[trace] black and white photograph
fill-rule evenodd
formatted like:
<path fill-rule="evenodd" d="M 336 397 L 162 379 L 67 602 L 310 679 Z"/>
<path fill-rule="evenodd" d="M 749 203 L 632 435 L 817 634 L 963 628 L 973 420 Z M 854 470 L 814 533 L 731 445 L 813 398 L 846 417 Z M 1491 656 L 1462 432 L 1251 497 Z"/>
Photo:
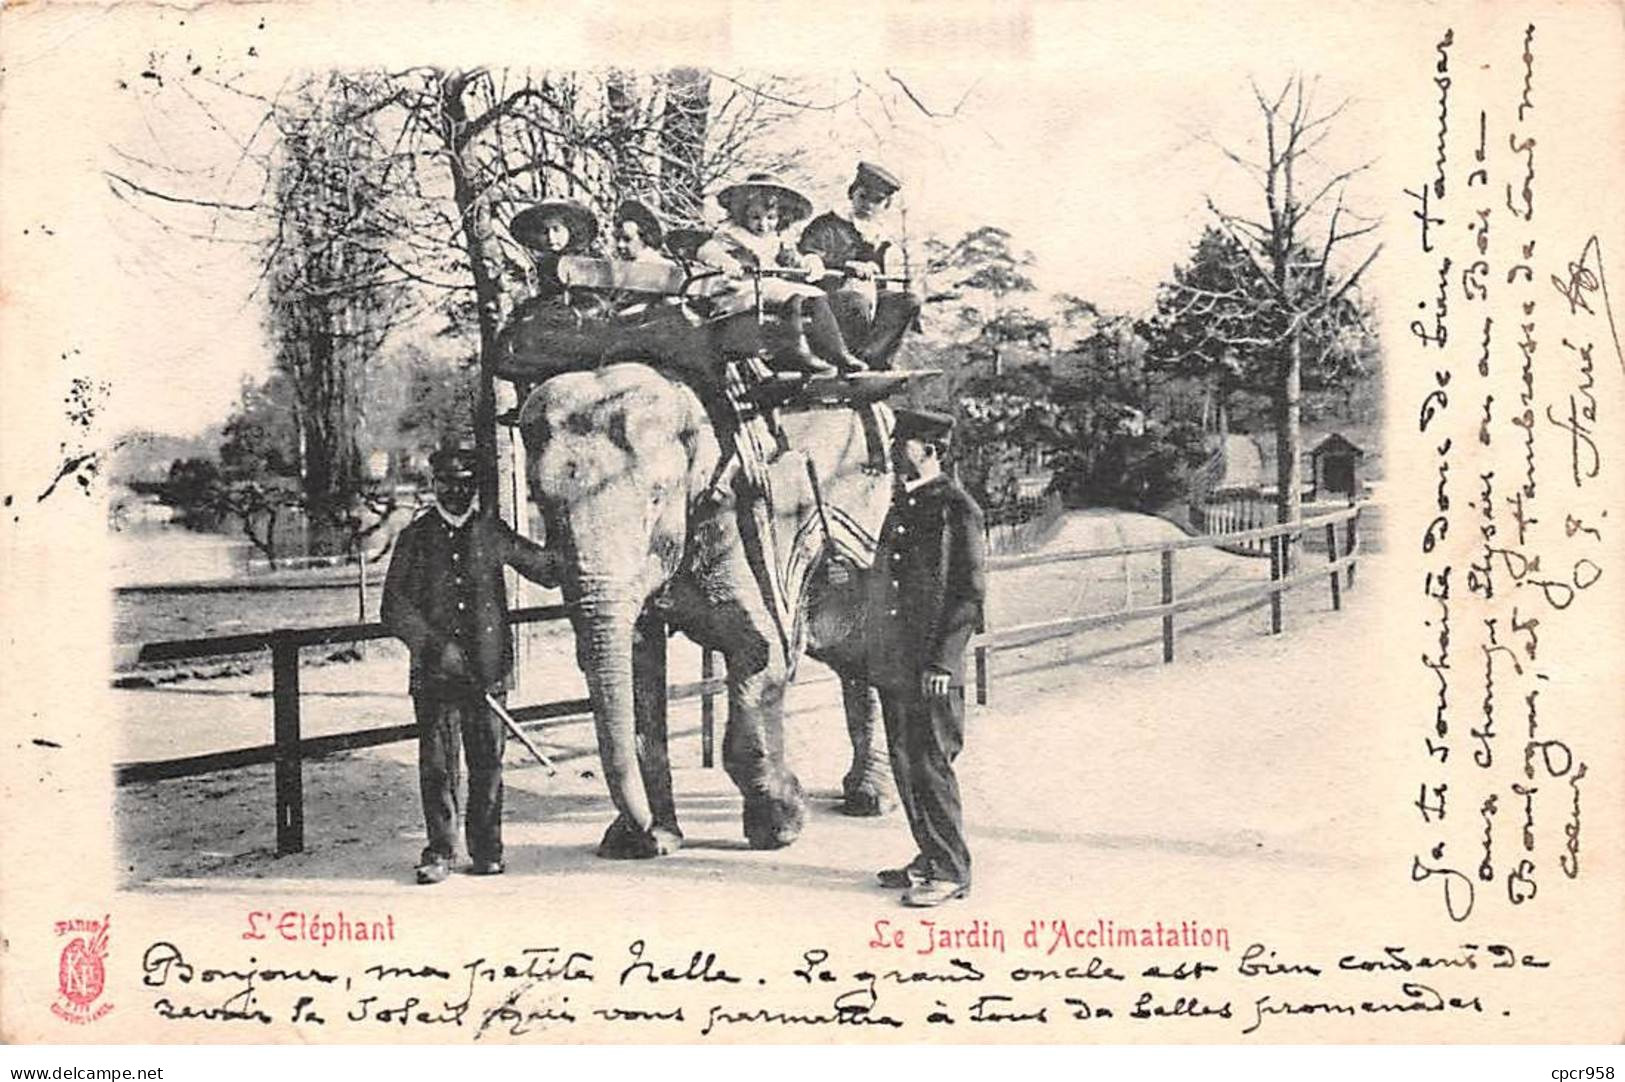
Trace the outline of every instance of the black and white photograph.
<path fill-rule="evenodd" d="M 1625 280 L 1619 11 L 1606 3 L 1259 4 L 592 7 L 540 4 L 13 6 L 0 13 L 0 264 L 8 755 L 0 773 L 0 1035 L 9 1044 L 1609 1045 L 1621 1035 L 1624 616 L 1618 430 L 1625 366 L 1607 277 Z"/>

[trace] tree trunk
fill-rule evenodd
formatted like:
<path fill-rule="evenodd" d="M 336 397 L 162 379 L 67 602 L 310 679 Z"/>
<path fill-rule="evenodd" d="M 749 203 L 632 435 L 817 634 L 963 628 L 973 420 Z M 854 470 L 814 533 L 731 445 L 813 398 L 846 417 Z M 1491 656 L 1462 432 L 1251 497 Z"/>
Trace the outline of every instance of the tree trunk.
<path fill-rule="evenodd" d="M 1294 331 L 1289 340 L 1289 346 L 1280 375 L 1277 403 L 1277 428 L 1276 437 L 1278 501 L 1277 520 L 1281 524 L 1298 522 L 1301 518 L 1300 408 L 1301 390 L 1301 331 Z M 1295 563 L 1293 544 L 1283 541 L 1283 573 L 1289 572 Z"/>
<path fill-rule="evenodd" d="M 634 85 L 626 72 L 613 68 L 605 77 L 607 135 L 613 172 L 611 187 L 617 199 L 632 198 L 645 199 L 650 195 L 647 171 L 640 166 L 635 144 L 636 137 L 634 125 L 638 104 Z"/>
<path fill-rule="evenodd" d="M 481 505 L 493 509 L 501 507 L 501 457 L 498 453 L 494 374 L 495 348 L 499 327 L 499 287 L 491 272 L 487 249 L 491 239 L 489 203 L 478 200 L 465 153 L 467 148 L 464 134 L 469 122 L 464 95 L 470 80 L 466 74 L 452 73 L 442 77 L 440 99 L 441 136 L 445 146 L 458 220 L 463 223 L 463 243 L 475 289 L 479 338 L 479 367 L 474 414 L 474 428 L 478 490 Z"/>
<path fill-rule="evenodd" d="M 674 68 L 667 75 L 667 93 L 660 134 L 661 156 L 660 181 L 663 209 L 669 220 L 680 223 L 700 222 L 706 181 L 703 166 L 708 124 L 710 77 L 708 72 L 694 68 Z"/>

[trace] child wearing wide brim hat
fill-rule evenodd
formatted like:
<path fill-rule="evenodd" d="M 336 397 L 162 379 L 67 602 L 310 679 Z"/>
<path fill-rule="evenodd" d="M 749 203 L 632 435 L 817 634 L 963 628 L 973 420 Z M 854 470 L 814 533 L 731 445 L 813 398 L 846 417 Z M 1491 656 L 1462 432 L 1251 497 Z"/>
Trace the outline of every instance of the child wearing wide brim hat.
<path fill-rule="evenodd" d="M 730 219 L 698 250 L 698 259 L 729 272 L 732 282 L 713 302 L 718 315 L 741 317 L 754 309 L 758 295 L 765 309 L 782 317 L 792 336 L 790 349 L 773 352 L 775 360 L 801 371 L 816 374 L 862 371 L 867 365 L 848 350 L 822 289 L 814 283 L 825 271 L 821 258 L 800 254 L 788 227 L 808 217 L 812 208 L 808 198 L 768 173 L 752 173 L 742 182 L 725 186 L 715 197 Z M 773 270 L 803 271 L 808 277 L 800 281 L 762 276 L 747 285 L 743 281 L 752 271 Z M 773 221 L 750 211 L 761 202 L 777 214 Z"/>
<path fill-rule="evenodd" d="M 526 208 L 515 215 L 509 223 L 509 234 L 530 252 L 535 264 L 537 285 L 535 300 L 552 300 L 563 295 L 567 289 L 557 273 L 561 256 L 586 253 L 598 234 L 597 218 L 590 209 L 580 202 L 569 199 L 553 199 Z M 548 235 L 548 224 L 555 221 L 562 223 L 569 234 L 562 247 L 555 247 Z"/>
<path fill-rule="evenodd" d="M 744 181 L 732 184 L 718 191 L 716 198 L 732 220 L 738 221 L 743 215 L 746 203 L 753 195 L 771 196 L 778 204 L 781 214 L 780 227 L 785 228 L 810 216 L 813 206 L 808 198 L 767 171 L 748 174 Z"/>
<path fill-rule="evenodd" d="M 514 216 L 509 225 L 509 231 L 516 241 L 533 251 L 541 253 L 556 252 L 560 254 L 585 252 L 598 234 L 598 222 L 593 212 L 582 203 L 571 199 L 552 199 L 526 208 Z M 561 249 L 555 249 L 547 237 L 546 224 L 550 220 L 558 220 L 565 225 L 570 235 L 568 243 Z"/>

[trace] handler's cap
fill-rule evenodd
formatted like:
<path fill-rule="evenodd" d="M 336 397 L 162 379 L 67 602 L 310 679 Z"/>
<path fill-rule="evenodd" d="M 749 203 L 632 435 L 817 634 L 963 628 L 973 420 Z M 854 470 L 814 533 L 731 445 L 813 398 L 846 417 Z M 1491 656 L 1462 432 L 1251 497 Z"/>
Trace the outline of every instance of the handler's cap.
<path fill-rule="evenodd" d="M 737 219 L 744 201 L 750 196 L 758 193 L 774 195 L 777 199 L 782 216 L 781 228 L 811 215 L 812 205 L 808 198 L 770 173 L 765 172 L 750 173 L 744 181 L 727 186 L 717 193 L 716 199 L 732 217 Z"/>
<path fill-rule="evenodd" d="M 901 408 L 895 411 L 896 421 L 893 434 L 895 440 L 917 439 L 932 443 L 945 444 L 949 442 L 955 423 L 953 416 L 932 410 Z"/>
<path fill-rule="evenodd" d="M 888 197 L 901 189 L 902 183 L 893 173 L 878 164 L 867 161 L 858 161 L 852 185 L 865 187 L 883 197 Z"/>
<path fill-rule="evenodd" d="M 462 446 L 441 448 L 432 453 L 429 460 L 432 474 L 436 480 L 453 480 L 472 479 L 475 475 L 475 467 L 476 457 L 473 448 Z"/>
<path fill-rule="evenodd" d="M 548 246 L 544 225 L 548 219 L 555 218 L 562 220 L 570 232 L 569 249 L 584 249 L 598 233 L 598 220 L 589 208 L 576 200 L 557 199 L 544 201 L 520 211 L 510 222 L 509 231 L 516 241 L 533 250 L 546 250 Z"/>
<path fill-rule="evenodd" d="M 663 241 L 664 231 L 658 217 L 652 209 L 640 201 L 632 199 L 621 202 L 615 211 L 613 221 L 617 228 L 623 221 L 631 221 L 637 225 L 641 238 L 646 245 L 655 248 L 661 247 Z"/>

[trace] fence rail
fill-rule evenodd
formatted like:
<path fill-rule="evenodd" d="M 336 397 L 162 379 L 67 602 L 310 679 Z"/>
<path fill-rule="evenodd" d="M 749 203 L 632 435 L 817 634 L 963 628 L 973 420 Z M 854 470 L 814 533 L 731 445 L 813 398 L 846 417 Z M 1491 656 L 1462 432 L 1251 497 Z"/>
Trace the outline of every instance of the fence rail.
<path fill-rule="evenodd" d="M 1341 609 L 1343 591 L 1353 586 L 1359 550 L 1358 522 L 1362 507 L 1356 506 L 1292 523 L 1255 528 L 1218 535 L 1125 545 L 1106 549 L 1075 550 L 991 559 L 992 569 L 1014 569 L 1153 553 L 1160 554 L 1161 603 L 1091 615 L 981 631 L 973 640 L 977 704 L 986 705 L 990 697 L 991 654 L 1123 623 L 1161 618 L 1164 663 L 1173 662 L 1176 650 L 1176 616 L 1196 610 L 1256 599 L 1270 601 L 1272 634 L 1283 630 L 1282 595 L 1287 591 L 1321 579 L 1329 583 L 1333 611 Z M 1175 594 L 1176 552 L 1215 546 L 1231 552 L 1236 545 L 1262 543 L 1270 557 L 1270 580 L 1212 593 L 1202 593 L 1179 600 Z M 1324 530 L 1328 562 L 1317 567 L 1294 572 L 1296 542 L 1311 532 Z M 1337 534 L 1338 524 L 1345 526 L 1341 552 Z"/>
<path fill-rule="evenodd" d="M 1269 599 L 1272 634 L 1283 629 L 1282 594 L 1321 578 L 1329 581 L 1333 610 L 1341 609 L 1343 591 L 1353 586 L 1358 555 L 1360 505 L 1295 523 L 1255 528 L 1218 535 L 1095 549 L 992 557 L 988 565 L 996 571 L 1156 553 L 1161 561 L 1161 603 L 1105 613 L 982 631 L 973 638 L 976 698 L 983 706 L 989 702 L 992 654 L 1118 624 L 1161 618 L 1164 663 L 1175 660 L 1177 616 L 1196 610 L 1254 599 Z M 310 738 L 301 735 L 299 652 L 305 648 L 392 638 L 384 624 L 374 622 L 270 631 L 148 643 L 122 652 L 115 664 L 119 667 L 271 651 L 273 743 L 180 758 L 118 764 L 115 779 L 121 784 L 188 777 L 254 765 L 274 764 L 277 853 L 283 855 L 304 850 L 303 760 L 411 739 L 418 734 L 414 724 L 379 727 Z M 1213 593 L 1176 598 L 1176 555 L 1179 551 L 1257 542 L 1268 546 L 1271 580 Z M 702 763 L 709 768 L 714 762 L 715 696 L 727 690 L 717 671 L 715 651 L 703 649 L 700 680 L 667 686 L 667 701 L 700 698 Z M 591 718 L 590 699 L 578 698 L 533 704 L 511 710 L 515 721 L 556 725 Z M 1295 541 L 1311 532 L 1324 530 L 1328 560 L 1318 567 L 1295 570 Z M 515 609 L 509 615 L 510 625 L 566 620 L 571 612 L 566 604 Z M 663 681 L 665 636 L 662 632 L 644 637 L 659 643 L 658 676 Z M 1344 524 L 1344 543 L 1339 546 L 1337 527 Z"/>
<path fill-rule="evenodd" d="M 147 643 L 116 657 L 116 667 L 255 653 L 269 649 L 272 660 L 272 743 L 172 759 L 121 763 L 115 767 L 116 783 L 123 784 L 188 777 L 254 765 L 275 764 L 277 851 L 279 856 L 304 850 L 302 761 L 331 754 L 416 738 L 416 724 L 385 726 L 308 738 L 301 733 L 299 655 L 303 648 L 369 641 L 394 637 L 381 622 L 259 632 Z M 713 765 L 714 696 L 726 690 L 724 682 L 716 676 L 712 650 L 702 654 L 702 680 L 667 686 L 667 701 L 702 698 L 702 738 L 704 766 Z M 558 724 L 589 719 L 592 711 L 589 698 L 575 698 L 528 705 L 509 711 L 517 722 Z M 566 604 L 515 609 L 508 615 L 511 626 L 567 619 L 571 610 Z"/>

